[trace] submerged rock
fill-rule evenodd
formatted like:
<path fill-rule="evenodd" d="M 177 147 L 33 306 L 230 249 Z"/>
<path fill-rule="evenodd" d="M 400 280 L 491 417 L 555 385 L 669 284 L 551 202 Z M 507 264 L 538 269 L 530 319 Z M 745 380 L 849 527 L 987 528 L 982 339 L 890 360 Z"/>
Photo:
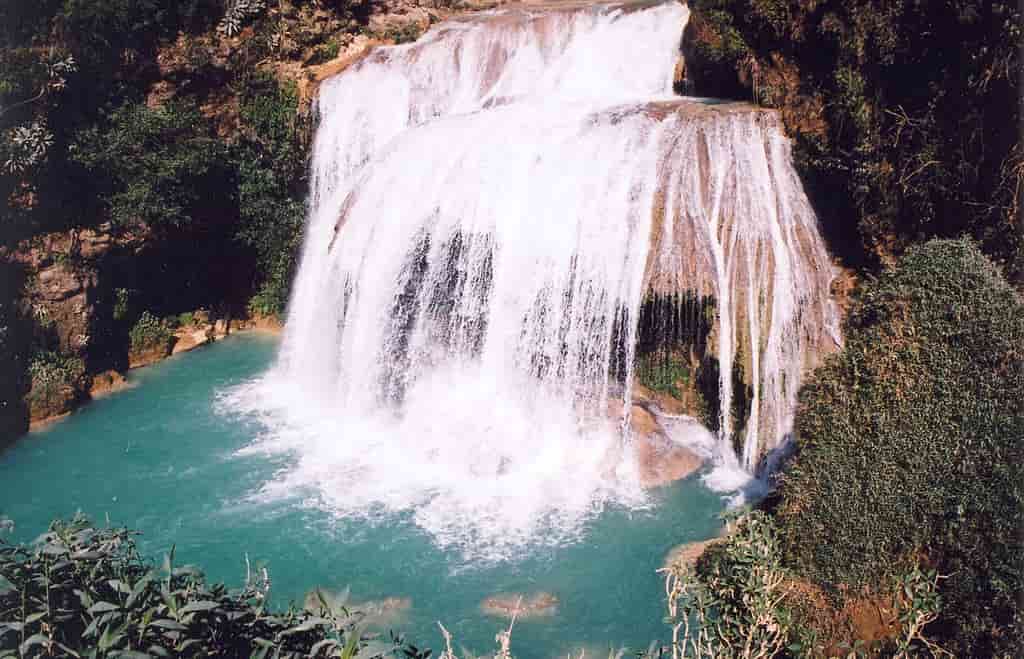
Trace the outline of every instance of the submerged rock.
<path fill-rule="evenodd" d="M 558 600 L 555 595 L 545 592 L 531 594 L 509 593 L 496 594 L 485 599 L 481 604 L 481 609 L 484 614 L 492 616 L 510 619 L 514 616 L 518 619 L 554 616 L 557 611 Z"/>

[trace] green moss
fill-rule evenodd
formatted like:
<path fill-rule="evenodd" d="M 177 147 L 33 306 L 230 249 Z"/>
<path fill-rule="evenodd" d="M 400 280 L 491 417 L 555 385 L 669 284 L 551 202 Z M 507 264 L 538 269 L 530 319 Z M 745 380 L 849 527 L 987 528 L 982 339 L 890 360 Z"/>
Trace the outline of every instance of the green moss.
<path fill-rule="evenodd" d="M 651 390 L 666 393 L 676 398 L 682 398 L 683 390 L 690 384 L 691 374 L 687 364 L 679 355 L 653 354 L 640 357 L 635 367 L 635 371 L 640 383 Z"/>

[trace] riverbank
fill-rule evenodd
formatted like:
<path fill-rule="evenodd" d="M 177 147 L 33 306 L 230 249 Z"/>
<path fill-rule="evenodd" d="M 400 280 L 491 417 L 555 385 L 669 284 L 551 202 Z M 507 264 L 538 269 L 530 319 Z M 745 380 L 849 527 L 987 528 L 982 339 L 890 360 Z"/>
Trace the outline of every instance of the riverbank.
<path fill-rule="evenodd" d="M 79 393 L 72 391 L 63 392 L 65 396 L 54 401 L 51 407 L 30 406 L 28 432 L 35 432 L 49 427 L 53 424 L 66 418 L 76 410 L 92 401 L 133 386 L 126 376 L 126 372 L 158 363 L 174 355 L 192 351 L 212 344 L 233 335 L 248 333 L 265 333 L 279 336 L 283 330 L 283 323 L 275 316 L 255 316 L 251 318 L 235 319 L 199 320 L 174 330 L 172 339 L 164 347 L 129 353 L 128 368 L 123 370 L 110 369 L 91 375 L 87 390 Z M 58 410 L 51 413 L 39 414 L 39 410 Z M 202 319 L 206 317 L 195 313 L 194 317 Z M 31 390 L 26 398 L 33 396 Z"/>

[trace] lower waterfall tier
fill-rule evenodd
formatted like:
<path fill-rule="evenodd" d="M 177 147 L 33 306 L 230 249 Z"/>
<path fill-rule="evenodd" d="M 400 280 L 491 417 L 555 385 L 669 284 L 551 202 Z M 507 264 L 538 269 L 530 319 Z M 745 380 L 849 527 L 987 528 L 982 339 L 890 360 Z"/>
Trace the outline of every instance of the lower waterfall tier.
<path fill-rule="evenodd" d="M 440 371 L 478 370 L 497 383 L 530 378 L 517 397 L 563 398 L 583 421 L 605 414 L 609 398 L 629 395 L 643 301 L 653 296 L 687 296 L 709 300 L 711 319 L 702 347 L 718 373 L 718 429 L 724 438 L 736 435 L 748 470 L 789 433 L 801 374 L 838 341 L 835 312 L 827 294 L 833 271 L 775 115 L 746 105 L 677 101 L 622 106 L 601 110 L 522 104 L 437 121 L 406 132 L 364 170 L 341 201 L 338 224 L 313 240 L 300 295 L 315 304 L 295 304 L 289 323 L 284 368 L 327 402 L 355 414 L 402 406 L 407 390 Z M 743 418 L 736 418 L 734 399 L 745 398 Z"/>

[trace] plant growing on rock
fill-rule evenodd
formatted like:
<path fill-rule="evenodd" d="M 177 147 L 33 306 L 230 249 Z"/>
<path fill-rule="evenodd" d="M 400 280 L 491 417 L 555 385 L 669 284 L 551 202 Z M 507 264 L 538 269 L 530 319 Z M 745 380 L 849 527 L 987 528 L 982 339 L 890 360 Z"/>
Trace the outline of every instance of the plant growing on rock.
<path fill-rule="evenodd" d="M 236 147 L 239 167 L 239 225 L 236 238 L 256 253 L 258 281 L 255 294 L 248 304 L 250 313 L 257 315 L 280 315 L 284 312 L 302 238 L 307 178 L 307 154 L 311 128 L 308 118 L 299 114 L 297 92 L 294 85 L 283 86 L 270 76 L 258 75 L 246 80 L 242 95 L 241 118 L 242 134 Z"/>
<path fill-rule="evenodd" d="M 794 141 L 796 162 L 817 204 L 835 250 L 854 263 L 875 267 L 922 238 L 972 235 L 996 260 L 1008 264 L 1016 277 L 1024 277 L 1024 250 L 1019 229 L 1020 186 L 1024 178 L 1024 158 L 1019 133 L 1019 46 L 1023 32 L 1020 10 L 1015 2 L 962 0 L 934 3 L 880 0 L 693 0 L 684 42 L 688 78 L 698 94 L 747 99 L 779 110 Z"/>
<path fill-rule="evenodd" d="M 35 354 L 29 363 L 28 369 L 31 385 L 29 396 L 30 405 L 43 407 L 62 406 L 66 400 L 74 397 L 82 386 L 85 373 L 85 364 L 80 358 L 51 351 L 43 351 Z"/>
<path fill-rule="evenodd" d="M 167 324 L 146 310 L 135 323 L 129 333 L 131 351 L 136 353 L 165 348 L 173 338 L 173 334 Z"/>
<path fill-rule="evenodd" d="M 226 152 L 222 144 L 204 133 L 202 117 L 195 108 L 184 105 L 173 105 L 152 109 L 140 104 L 128 103 L 115 110 L 106 125 L 101 124 L 81 132 L 71 148 L 72 160 L 96 177 L 94 184 L 114 223 L 124 229 L 143 224 L 161 230 L 180 228 L 198 221 L 199 209 L 209 209 L 208 199 L 222 197 L 223 181 L 230 178 Z"/>

